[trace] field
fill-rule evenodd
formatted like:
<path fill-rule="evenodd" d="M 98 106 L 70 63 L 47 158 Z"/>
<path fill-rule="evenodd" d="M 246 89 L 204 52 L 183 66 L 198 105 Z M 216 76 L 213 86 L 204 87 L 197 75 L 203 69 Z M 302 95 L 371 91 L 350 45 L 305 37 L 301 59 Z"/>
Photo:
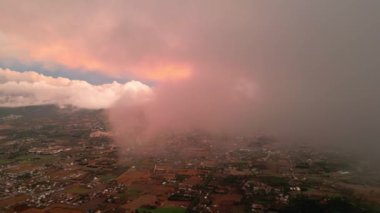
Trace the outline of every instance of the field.
<path fill-rule="evenodd" d="M 159 208 L 153 209 L 141 208 L 137 209 L 137 212 L 140 213 L 185 213 L 186 211 L 186 209 L 182 208 L 171 207 L 168 207 L 164 208 Z"/>

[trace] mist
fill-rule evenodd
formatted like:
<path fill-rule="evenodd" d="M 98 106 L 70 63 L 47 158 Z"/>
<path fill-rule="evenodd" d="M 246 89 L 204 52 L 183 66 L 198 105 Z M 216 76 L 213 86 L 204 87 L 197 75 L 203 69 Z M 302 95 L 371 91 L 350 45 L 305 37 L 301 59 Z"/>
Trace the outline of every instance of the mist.
<path fill-rule="evenodd" d="M 343 148 L 365 155 L 376 155 L 379 147 L 378 135 L 380 123 L 380 91 L 377 85 L 380 49 L 379 45 L 378 16 L 373 8 L 375 5 L 350 1 L 343 4 L 322 2 L 307 3 L 303 2 L 271 3 L 258 4 L 241 1 L 235 4 L 221 4 L 224 10 L 213 9 L 213 5 L 195 4 L 195 8 L 200 10 L 191 18 L 186 19 L 176 13 L 174 17 L 180 17 L 178 25 L 182 25 L 187 35 L 179 34 L 186 49 L 179 54 L 181 60 L 191 64 L 191 77 L 174 81 L 166 80 L 159 81 L 153 87 L 154 94 L 150 101 L 130 107 L 122 101 L 110 115 L 117 131 L 127 132 L 131 125 L 138 130 L 138 137 L 145 141 L 163 132 L 185 132 L 194 129 L 201 129 L 209 132 L 242 135 L 268 134 L 274 136 L 284 142 L 294 142 Z M 158 11 L 167 11 L 168 7 L 159 7 Z M 177 8 L 173 11 L 180 11 L 184 8 Z M 191 14 L 186 9 L 185 16 Z"/>
<path fill-rule="evenodd" d="M 149 139 L 165 132 L 185 132 L 194 129 L 202 129 L 209 132 L 242 135 L 266 134 L 275 136 L 279 141 L 303 143 L 344 148 L 368 156 L 376 156 L 379 149 L 380 113 L 379 66 L 380 42 L 379 2 L 371 1 L 278 1 L 262 2 L 242 1 L 190 1 L 179 4 L 175 1 L 121 1 L 81 3 L 51 3 L 42 0 L 39 7 L 29 5 L 27 12 L 16 3 L 8 2 L 2 8 L 0 43 L 9 44 L 0 53 L 1 58 L 9 60 L 17 56 L 29 61 L 37 61 L 53 69 L 56 64 L 119 77 L 124 76 L 150 84 L 153 93 L 143 95 L 139 98 L 122 97 L 109 111 L 113 130 L 123 136 L 117 141 L 122 144 L 145 143 L 155 145 Z M 13 23 L 28 21 L 34 16 L 33 22 L 26 26 Z M 88 11 L 85 18 L 82 11 Z"/>

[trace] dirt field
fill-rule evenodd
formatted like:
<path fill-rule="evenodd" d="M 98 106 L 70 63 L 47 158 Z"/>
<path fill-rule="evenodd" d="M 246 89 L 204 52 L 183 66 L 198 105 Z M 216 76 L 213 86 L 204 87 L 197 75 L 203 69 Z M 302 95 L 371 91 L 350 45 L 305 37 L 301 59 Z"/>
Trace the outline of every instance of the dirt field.
<path fill-rule="evenodd" d="M 166 207 L 176 207 L 187 208 L 190 204 L 192 202 L 188 201 L 170 201 L 168 200 L 164 202 L 163 206 Z"/>
<path fill-rule="evenodd" d="M 366 200 L 379 204 L 380 204 L 380 187 L 369 186 L 352 184 L 340 183 L 339 185 L 345 188 L 348 188 L 353 190 L 355 194 L 365 199 Z"/>
<path fill-rule="evenodd" d="M 44 209 L 40 209 L 34 208 L 28 209 L 24 211 L 21 212 L 24 213 L 81 213 L 82 211 L 61 205 L 51 205 L 53 206 Z"/>
<path fill-rule="evenodd" d="M 24 201 L 30 197 L 27 195 L 17 195 L 17 196 L 4 199 L 0 200 L 0 206 L 4 207 L 7 206 L 11 206 L 23 201 Z"/>
<path fill-rule="evenodd" d="M 195 185 L 201 184 L 203 180 L 201 177 L 197 176 L 192 176 L 190 177 L 185 179 L 182 183 L 184 185 L 194 186 Z"/>
<path fill-rule="evenodd" d="M 118 177 L 117 180 L 120 183 L 122 183 L 128 186 L 129 186 L 134 183 L 145 182 L 149 181 L 151 177 L 151 175 L 149 171 L 139 171 L 131 169 L 130 169 Z"/>
<path fill-rule="evenodd" d="M 157 197 L 152 195 L 144 195 L 124 205 L 123 204 L 123 209 L 124 208 L 133 212 L 137 209 L 143 205 L 155 205 L 156 200 L 157 202 Z"/>

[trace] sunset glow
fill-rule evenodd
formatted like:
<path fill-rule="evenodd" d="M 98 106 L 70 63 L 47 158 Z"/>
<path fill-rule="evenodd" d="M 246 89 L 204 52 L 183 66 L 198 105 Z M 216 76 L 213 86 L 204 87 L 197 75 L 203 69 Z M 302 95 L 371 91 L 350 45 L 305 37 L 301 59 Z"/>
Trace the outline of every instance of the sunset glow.
<path fill-rule="evenodd" d="M 191 77 L 192 72 L 190 68 L 187 66 L 174 64 L 166 63 L 159 63 L 159 64 L 151 66 L 143 66 L 139 69 L 138 67 L 137 70 L 142 71 L 139 73 L 142 73 L 145 78 L 153 80 L 164 81 L 171 80 L 169 81 L 178 80 L 183 80 L 188 78 Z"/>
<path fill-rule="evenodd" d="M 35 60 L 47 61 L 51 61 L 57 64 L 61 64 L 66 66 L 70 68 L 82 68 L 90 70 L 99 70 L 104 69 L 104 65 L 98 60 L 94 59 L 83 51 L 65 43 L 56 42 L 51 44 L 46 44 L 36 47 L 30 51 L 31 57 Z"/>

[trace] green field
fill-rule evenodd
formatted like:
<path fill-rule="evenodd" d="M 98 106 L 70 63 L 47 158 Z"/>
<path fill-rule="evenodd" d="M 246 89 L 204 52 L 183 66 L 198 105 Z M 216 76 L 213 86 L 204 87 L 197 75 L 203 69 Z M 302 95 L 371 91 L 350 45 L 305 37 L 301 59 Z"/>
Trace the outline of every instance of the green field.
<path fill-rule="evenodd" d="M 130 188 L 127 190 L 127 194 L 130 196 L 137 196 L 141 194 L 141 190 L 132 188 Z"/>
<path fill-rule="evenodd" d="M 112 174 L 105 174 L 103 175 L 102 176 L 101 174 L 100 179 L 105 182 L 109 182 L 114 180 L 118 177 L 116 175 Z"/>

